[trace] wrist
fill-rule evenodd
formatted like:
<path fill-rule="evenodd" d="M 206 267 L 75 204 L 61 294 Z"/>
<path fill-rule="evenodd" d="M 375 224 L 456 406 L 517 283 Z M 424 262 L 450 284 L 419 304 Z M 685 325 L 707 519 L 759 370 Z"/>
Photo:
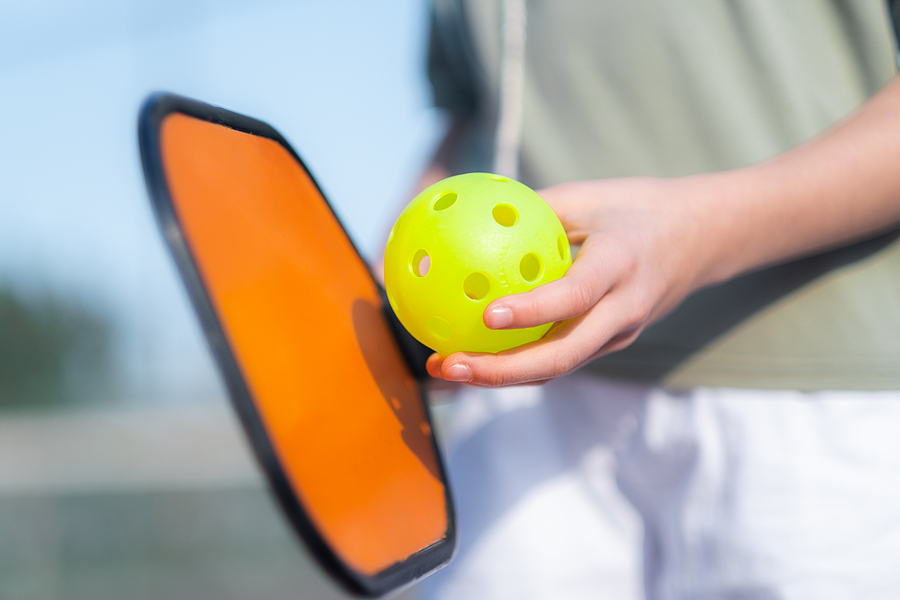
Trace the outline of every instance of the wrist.
<path fill-rule="evenodd" d="M 687 176 L 677 180 L 681 190 L 684 216 L 689 222 L 686 226 L 691 248 L 690 256 L 693 263 L 692 291 L 723 282 L 755 268 L 762 259 L 758 253 L 760 201 L 765 195 L 765 182 L 753 168 Z"/>

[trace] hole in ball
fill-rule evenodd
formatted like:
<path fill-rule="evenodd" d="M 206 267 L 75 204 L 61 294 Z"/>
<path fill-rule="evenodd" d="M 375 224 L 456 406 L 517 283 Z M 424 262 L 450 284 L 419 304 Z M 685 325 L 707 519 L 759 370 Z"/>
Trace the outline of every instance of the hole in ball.
<path fill-rule="evenodd" d="M 490 282 L 485 274 L 478 272 L 473 272 L 464 281 L 463 286 L 465 295 L 472 300 L 481 300 L 486 297 L 490 289 Z"/>
<path fill-rule="evenodd" d="M 410 265 L 411 272 L 416 276 L 423 277 L 427 274 L 430 269 L 430 257 L 425 249 L 419 249 L 414 255 Z"/>
<path fill-rule="evenodd" d="M 508 204 L 497 204 L 492 211 L 492 215 L 495 221 L 502 226 L 507 227 L 512 227 L 517 223 L 519 215 L 515 208 Z"/>
<path fill-rule="evenodd" d="M 508 182 L 511 180 L 508 178 L 500 175 L 492 174 L 488 174 L 487 177 L 495 181 L 502 182 Z"/>
<path fill-rule="evenodd" d="M 445 191 L 437 198 L 433 205 L 433 210 L 438 211 L 442 211 L 452 206 L 456 201 L 458 197 L 457 193 L 453 191 Z"/>
<path fill-rule="evenodd" d="M 539 256 L 534 253 L 528 253 L 523 256 L 520 262 L 519 268 L 521 276 L 528 282 L 533 282 L 540 278 L 542 271 L 542 262 Z"/>
<path fill-rule="evenodd" d="M 566 263 L 568 255 L 569 247 L 568 241 L 565 234 L 559 234 L 557 241 L 558 251 L 560 259 Z"/>
<path fill-rule="evenodd" d="M 437 317 L 431 317 L 427 323 L 427 328 L 432 334 L 441 339 L 448 339 L 452 334 L 452 328 L 448 322 L 441 318 Z"/>

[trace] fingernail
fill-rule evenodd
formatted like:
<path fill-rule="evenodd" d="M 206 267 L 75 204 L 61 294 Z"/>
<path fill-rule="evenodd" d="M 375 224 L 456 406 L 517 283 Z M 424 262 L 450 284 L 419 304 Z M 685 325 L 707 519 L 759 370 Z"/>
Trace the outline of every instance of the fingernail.
<path fill-rule="evenodd" d="M 512 323 L 513 317 L 512 312 L 508 307 L 502 306 L 491 308 L 490 315 L 490 328 L 497 329 L 508 327 Z"/>
<path fill-rule="evenodd" d="M 455 364 L 448 368 L 445 377 L 446 380 L 456 382 L 467 382 L 472 380 L 472 373 L 470 369 L 467 365 L 459 364 Z"/>

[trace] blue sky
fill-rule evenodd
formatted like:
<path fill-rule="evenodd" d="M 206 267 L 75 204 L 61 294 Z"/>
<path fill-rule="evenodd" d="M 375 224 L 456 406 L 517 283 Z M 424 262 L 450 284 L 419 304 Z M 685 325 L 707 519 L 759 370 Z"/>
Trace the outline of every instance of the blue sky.
<path fill-rule="evenodd" d="M 263 119 L 276 126 L 303 156 L 362 250 L 374 256 L 396 207 L 406 199 L 442 128 L 441 116 L 431 109 L 423 68 L 428 5 L 424 0 L 365 1 L 111 0 L 7 0 L 0 4 L 0 278 L 29 293 L 48 288 L 83 299 L 111 315 L 117 326 L 116 356 L 123 375 L 123 401 L 201 401 L 221 394 L 210 360 L 153 220 L 142 181 L 136 141 L 136 115 L 142 99 L 155 89 L 178 92 Z"/>

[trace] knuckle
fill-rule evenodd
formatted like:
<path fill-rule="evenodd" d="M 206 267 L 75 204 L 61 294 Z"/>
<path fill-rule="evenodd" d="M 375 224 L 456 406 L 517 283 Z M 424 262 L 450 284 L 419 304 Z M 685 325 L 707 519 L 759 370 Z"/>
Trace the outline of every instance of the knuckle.
<path fill-rule="evenodd" d="M 512 380 L 509 373 L 504 370 L 491 369 L 481 373 L 473 382 L 480 386 L 491 387 L 499 387 L 509 385 Z"/>
<path fill-rule="evenodd" d="M 579 280 L 573 284 L 571 299 L 571 306 L 574 316 L 580 315 L 588 311 L 594 305 L 594 291 L 592 285 L 587 280 Z"/>
<path fill-rule="evenodd" d="M 626 312 L 626 326 L 629 328 L 637 327 L 645 323 L 649 317 L 653 308 L 653 303 L 648 297 L 641 295 L 631 300 L 628 304 Z"/>
<path fill-rule="evenodd" d="M 550 362 L 550 367 L 549 372 L 545 374 L 548 377 L 552 378 L 564 375 L 575 369 L 581 363 L 581 357 L 575 352 L 569 349 L 561 349 L 553 355 L 553 359 Z"/>
<path fill-rule="evenodd" d="M 622 275 L 630 275 L 638 269 L 640 263 L 636 254 L 632 252 L 624 252 L 618 257 Z"/>

